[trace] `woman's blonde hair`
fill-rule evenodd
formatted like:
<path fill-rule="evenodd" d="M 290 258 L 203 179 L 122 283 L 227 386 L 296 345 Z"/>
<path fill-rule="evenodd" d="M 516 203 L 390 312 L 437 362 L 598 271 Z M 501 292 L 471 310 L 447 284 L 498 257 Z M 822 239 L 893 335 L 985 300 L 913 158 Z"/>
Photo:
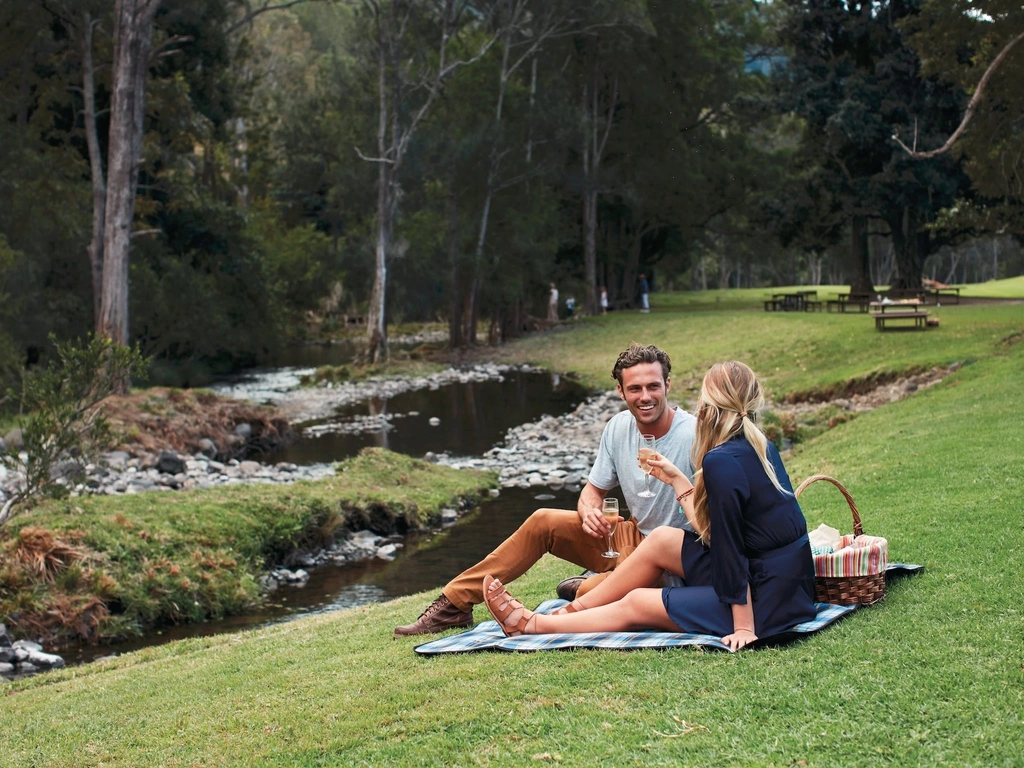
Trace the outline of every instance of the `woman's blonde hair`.
<path fill-rule="evenodd" d="M 767 455 L 767 438 L 755 422 L 758 413 L 764 406 L 763 388 L 750 368 L 741 362 L 731 361 L 715 364 L 705 375 L 698 400 L 696 434 L 692 455 L 695 472 L 694 525 L 702 540 L 706 542 L 710 540 L 708 503 L 703 474 L 703 459 L 709 451 L 741 433 L 755 450 L 771 482 L 780 492 L 788 493 L 780 484 L 774 468 Z"/>

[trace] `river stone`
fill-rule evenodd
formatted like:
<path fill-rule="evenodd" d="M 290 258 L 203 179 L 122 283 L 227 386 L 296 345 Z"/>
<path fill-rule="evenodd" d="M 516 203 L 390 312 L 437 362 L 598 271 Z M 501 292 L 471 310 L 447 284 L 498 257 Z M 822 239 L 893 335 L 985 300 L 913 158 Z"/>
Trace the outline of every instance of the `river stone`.
<path fill-rule="evenodd" d="M 0 623 L 0 647 L 12 647 L 12 641 L 8 631 L 5 624 Z"/>
<path fill-rule="evenodd" d="M 6 662 L 0 662 L 0 675 L 6 676 L 14 674 L 14 665 Z"/>
<path fill-rule="evenodd" d="M 234 429 L 234 434 L 244 440 L 250 439 L 252 435 L 252 426 L 248 423 L 243 422 L 236 425 Z"/>
<path fill-rule="evenodd" d="M 209 438 L 201 438 L 198 443 L 198 451 L 209 458 L 215 458 L 218 452 L 218 449 L 214 441 Z"/>
<path fill-rule="evenodd" d="M 23 649 L 27 651 L 42 651 L 43 649 L 41 644 L 28 640 L 18 640 L 13 643 L 13 647 L 16 649 Z"/>
<path fill-rule="evenodd" d="M 440 425 L 440 419 L 437 417 L 431 417 L 428 421 L 431 427 L 432 426 L 436 426 Z"/>
<path fill-rule="evenodd" d="M 64 660 L 61 656 L 38 651 L 36 652 L 31 652 L 28 658 L 28 662 L 38 667 L 49 668 L 62 668 L 65 664 Z"/>
<path fill-rule="evenodd" d="M 351 534 L 350 541 L 358 547 L 366 549 L 375 547 L 377 542 L 380 537 L 371 531 L 364 529 Z"/>
<path fill-rule="evenodd" d="M 6 449 L 20 450 L 24 448 L 24 443 L 21 428 L 14 428 L 4 435 L 3 440 Z"/>
<path fill-rule="evenodd" d="M 14 648 L 14 663 L 18 664 L 22 664 L 29 658 L 30 652 L 24 648 Z"/>
<path fill-rule="evenodd" d="M 257 462 L 246 460 L 239 463 L 238 472 L 243 476 L 249 476 L 257 473 L 261 471 L 262 465 Z"/>
<path fill-rule="evenodd" d="M 23 661 L 18 666 L 18 672 L 22 674 L 32 674 L 40 670 L 34 665 L 26 661 Z"/>
<path fill-rule="evenodd" d="M 0 648 L 0 663 L 10 663 L 16 661 L 17 653 L 15 649 L 9 647 Z"/>
<path fill-rule="evenodd" d="M 160 453 L 156 466 L 158 470 L 162 473 L 173 475 L 185 472 L 186 468 L 186 461 L 175 452 L 171 451 L 164 451 Z"/>
<path fill-rule="evenodd" d="M 375 556 L 379 559 L 386 560 L 392 560 L 396 556 L 397 548 L 395 544 L 389 543 L 377 549 Z"/>
<path fill-rule="evenodd" d="M 85 468 L 78 460 L 71 459 L 57 461 L 50 469 L 50 479 L 55 480 L 66 479 L 70 480 L 83 477 L 85 474 Z"/>

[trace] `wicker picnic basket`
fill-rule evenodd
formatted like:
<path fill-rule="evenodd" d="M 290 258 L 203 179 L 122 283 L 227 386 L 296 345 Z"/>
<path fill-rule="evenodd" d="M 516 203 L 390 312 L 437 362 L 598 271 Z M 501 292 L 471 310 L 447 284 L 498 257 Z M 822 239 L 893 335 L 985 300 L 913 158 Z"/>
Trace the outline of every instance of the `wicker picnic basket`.
<path fill-rule="evenodd" d="M 815 600 L 819 602 L 847 605 L 857 604 L 870 605 L 883 599 L 885 594 L 885 573 L 887 565 L 887 542 L 882 538 L 871 537 L 871 543 L 854 559 L 839 553 L 814 555 L 815 569 Z M 835 486 L 844 496 L 849 506 L 853 520 L 853 534 L 841 537 L 840 547 L 847 547 L 864 534 L 859 513 L 852 496 L 840 482 L 828 475 L 814 475 L 803 481 L 795 491 L 797 499 L 808 485 L 818 481 L 825 481 Z"/>

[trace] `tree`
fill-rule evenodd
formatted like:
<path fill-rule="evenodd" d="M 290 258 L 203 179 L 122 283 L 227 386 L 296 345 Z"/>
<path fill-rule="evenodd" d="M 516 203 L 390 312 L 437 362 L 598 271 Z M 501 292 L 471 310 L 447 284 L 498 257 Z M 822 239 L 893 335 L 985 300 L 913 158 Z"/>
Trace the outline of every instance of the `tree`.
<path fill-rule="evenodd" d="M 485 38 L 476 53 L 463 58 L 451 58 L 451 49 L 454 38 L 470 17 L 474 18 L 480 11 L 474 7 L 470 16 L 468 0 L 438 0 L 434 4 L 413 0 L 363 0 L 371 13 L 377 63 L 377 114 L 376 157 L 368 157 L 357 148 L 360 157 L 378 165 L 374 275 L 367 320 L 368 358 L 373 364 L 387 358 L 386 309 L 388 261 L 392 254 L 394 231 L 401 186 L 401 175 L 410 143 L 451 75 L 458 69 L 481 59 L 494 42 L 493 36 Z M 410 39 L 417 34 L 434 36 L 437 43 L 431 48 L 414 44 Z M 416 102 L 411 94 L 420 94 Z"/>
<path fill-rule="evenodd" d="M 109 445 L 110 430 L 101 410 L 103 401 L 118 390 L 123 380 L 143 374 L 147 362 L 138 351 L 101 337 L 91 337 L 83 344 L 53 340 L 56 350 L 56 361 L 45 369 L 26 375 L 21 390 L 10 390 L 8 396 L 17 399 L 28 414 L 21 424 L 23 446 L 6 446 L 0 456 L 0 463 L 17 478 L 15 489 L 0 509 L 0 528 L 29 500 L 47 492 L 56 492 L 63 488 L 56 481 L 58 461 L 80 456 L 89 456 Z"/>
<path fill-rule="evenodd" d="M 896 252 L 897 275 L 894 288 L 919 288 L 923 264 L 935 244 L 926 224 L 934 220 L 937 211 L 951 203 L 966 180 L 957 162 L 946 157 L 915 163 L 890 140 L 893 125 L 906 125 L 916 119 L 919 134 L 928 141 L 948 133 L 959 117 L 962 93 L 923 76 L 919 57 L 908 46 L 902 23 L 920 13 L 921 0 L 835 3 L 829 0 L 787 1 L 789 12 L 782 36 L 790 56 L 780 82 L 782 108 L 799 115 L 806 127 L 799 160 L 821 177 L 813 186 L 830 196 L 832 203 L 825 207 L 850 223 L 852 290 L 864 290 L 863 273 L 868 218 L 882 219 L 888 225 Z"/>
<path fill-rule="evenodd" d="M 894 126 L 896 140 L 911 158 L 928 159 L 945 153 L 961 160 L 972 182 L 973 194 L 961 196 L 942 216 L 942 229 L 953 230 L 967 228 L 976 232 L 1012 232 L 1024 235 L 1024 141 L 1018 128 L 1024 111 L 1024 11 L 1019 4 L 1005 0 L 930 0 L 923 5 L 921 14 L 907 23 L 911 46 L 920 54 L 924 73 L 972 94 L 957 128 L 943 141 L 941 137 L 932 142 L 916 134 L 914 122 Z"/>

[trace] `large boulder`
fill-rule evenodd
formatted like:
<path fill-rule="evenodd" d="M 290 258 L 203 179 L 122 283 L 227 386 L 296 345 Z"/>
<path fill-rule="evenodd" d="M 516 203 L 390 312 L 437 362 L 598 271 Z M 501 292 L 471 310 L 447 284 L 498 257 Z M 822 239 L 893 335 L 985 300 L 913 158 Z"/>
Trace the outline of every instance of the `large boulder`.
<path fill-rule="evenodd" d="M 160 453 L 156 466 L 159 472 L 174 475 L 186 472 L 186 460 L 175 452 L 171 451 L 164 451 Z"/>

